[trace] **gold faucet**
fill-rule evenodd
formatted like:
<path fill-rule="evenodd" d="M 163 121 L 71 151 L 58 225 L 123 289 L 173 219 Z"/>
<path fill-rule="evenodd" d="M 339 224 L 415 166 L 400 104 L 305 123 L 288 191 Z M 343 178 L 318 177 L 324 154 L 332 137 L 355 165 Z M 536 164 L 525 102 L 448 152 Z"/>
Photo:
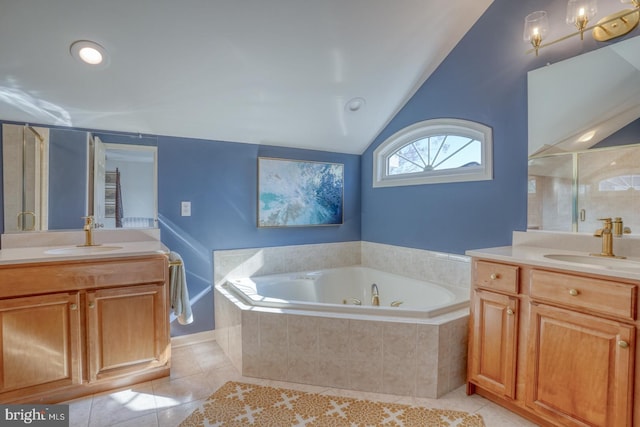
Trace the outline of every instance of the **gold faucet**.
<path fill-rule="evenodd" d="M 613 250 L 613 223 L 611 218 L 600 218 L 599 220 L 603 221 L 603 228 L 596 230 L 594 234 L 595 237 L 600 237 L 602 240 L 602 249 L 601 253 L 597 254 L 593 253 L 589 255 L 596 256 L 618 258 L 626 258 L 623 256 L 618 256 L 614 255 Z M 620 227 L 622 225 L 620 219 Z M 617 221 L 620 218 L 616 218 Z"/>
<path fill-rule="evenodd" d="M 85 243 L 82 245 L 77 246 L 100 246 L 93 243 L 93 230 L 95 227 L 94 216 L 85 216 L 87 217 L 82 217 L 85 221 L 83 229 L 85 234 Z"/>
<path fill-rule="evenodd" d="M 375 283 L 371 285 L 372 301 L 372 306 L 378 306 L 380 305 L 379 298 L 378 288 L 376 284 Z"/>
<path fill-rule="evenodd" d="M 622 237 L 623 233 L 623 222 L 621 217 L 615 217 L 612 223 L 613 223 L 613 236 L 616 237 Z"/>

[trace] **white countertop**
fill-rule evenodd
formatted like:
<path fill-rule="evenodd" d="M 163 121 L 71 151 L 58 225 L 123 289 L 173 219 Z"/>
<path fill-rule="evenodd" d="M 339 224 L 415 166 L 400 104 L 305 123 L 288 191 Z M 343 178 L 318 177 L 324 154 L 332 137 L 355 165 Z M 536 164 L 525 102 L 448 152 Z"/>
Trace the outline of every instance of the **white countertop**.
<path fill-rule="evenodd" d="M 170 250 L 158 240 L 148 240 L 146 241 L 121 242 L 107 243 L 86 249 L 75 245 L 44 246 L 32 247 L 20 247 L 4 249 L 0 250 L 0 265 L 73 260 L 102 259 L 159 254 L 167 254 Z M 110 250 L 100 250 L 101 247 Z"/>
<path fill-rule="evenodd" d="M 574 272 L 578 272 L 608 276 L 622 278 L 640 280 L 640 258 L 628 257 L 624 263 L 620 263 L 620 267 L 596 265 L 555 260 L 544 257 L 549 254 L 562 255 L 572 255 L 589 256 L 589 252 L 585 252 L 534 246 L 516 245 L 483 249 L 471 250 L 466 251 L 466 255 L 481 258 L 510 263 L 524 264 L 565 270 Z"/>

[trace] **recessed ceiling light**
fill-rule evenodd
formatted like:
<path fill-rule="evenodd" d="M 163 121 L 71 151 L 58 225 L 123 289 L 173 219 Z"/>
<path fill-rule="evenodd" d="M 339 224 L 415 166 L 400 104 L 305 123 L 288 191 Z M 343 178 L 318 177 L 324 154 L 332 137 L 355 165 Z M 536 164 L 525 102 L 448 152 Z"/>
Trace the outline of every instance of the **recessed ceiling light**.
<path fill-rule="evenodd" d="M 578 142 L 586 142 L 592 139 L 595 135 L 596 131 L 594 130 L 587 132 L 582 135 L 578 138 Z"/>
<path fill-rule="evenodd" d="M 71 44 L 70 51 L 72 56 L 83 63 L 93 66 L 99 66 L 103 67 L 108 65 L 108 57 L 105 49 L 100 45 L 92 41 L 84 40 L 80 40 Z"/>
<path fill-rule="evenodd" d="M 348 101 L 345 106 L 345 110 L 349 112 L 355 112 L 360 110 L 366 103 L 365 99 L 360 97 L 356 97 Z"/>

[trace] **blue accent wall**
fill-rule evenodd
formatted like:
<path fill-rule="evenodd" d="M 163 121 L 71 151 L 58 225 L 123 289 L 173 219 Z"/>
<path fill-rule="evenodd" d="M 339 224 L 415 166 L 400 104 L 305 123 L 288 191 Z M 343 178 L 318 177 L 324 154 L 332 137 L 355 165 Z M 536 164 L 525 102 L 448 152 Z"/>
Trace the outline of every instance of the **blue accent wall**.
<path fill-rule="evenodd" d="M 354 241 L 360 240 L 360 156 L 318 151 L 302 150 L 278 147 L 158 136 L 159 218 L 163 243 L 181 254 L 187 268 L 187 280 L 191 300 L 203 295 L 193 306 L 195 323 L 186 327 L 172 322 L 172 336 L 213 329 L 213 299 L 210 290 L 213 279 L 212 250 Z M 258 157 L 270 157 L 341 163 L 345 165 L 344 211 L 344 224 L 337 226 L 326 226 L 283 228 L 257 228 L 257 171 Z M 191 217 L 181 217 L 181 201 L 191 201 Z"/>
<path fill-rule="evenodd" d="M 56 230 L 77 229 L 82 223 L 82 217 L 86 215 L 87 207 L 86 193 L 87 171 L 87 159 L 88 145 L 85 133 L 66 129 L 50 128 L 49 151 L 49 230 Z"/>
<path fill-rule="evenodd" d="M 362 240 L 461 254 L 470 249 L 510 245 L 513 230 L 526 230 L 527 209 L 527 71 L 604 46 L 594 41 L 589 33 L 583 42 L 577 37 L 541 50 L 539 56 L 524 53 L 531 47 L 522 38 L 524 17 L 535 10 L 548 10 L 552 30 L 549 40 L 574 31 L 564 23 L 566 2 L 547 0 L 496 0 L 436 70 L 378 136 L 362 156 Z M 494 179 L 490 181 L 436 184 L 388 188 L 372 188 L 373 150 L 387 138 L 404 127 L 423 120 L 446 117 L 459 118 L 483 123 L 493 129 L 493 155 Z"/>

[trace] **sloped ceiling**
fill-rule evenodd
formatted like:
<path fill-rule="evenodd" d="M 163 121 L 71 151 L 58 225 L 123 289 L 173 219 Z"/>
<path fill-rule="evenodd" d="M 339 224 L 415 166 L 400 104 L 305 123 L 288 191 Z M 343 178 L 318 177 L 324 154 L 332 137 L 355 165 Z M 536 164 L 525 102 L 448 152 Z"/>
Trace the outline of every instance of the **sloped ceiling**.
<path fill-rule="evenodd" d="M 283 146 L 361 154 L 393 116 L 428 77 L 487 8 L 493 0 L 331 0 L 311 1 L 289 0 L 28 0 L 22 1 L 0 0 L 0 119 L 22 122 Z M 70 55 L 69 47 L 76 40 L 93 40 L 109 51 L 109 65 L 98 69 L 79 63 Z M 365 104 L 355 113 L 345 106 L 352 98 L 362 98 Z"/>

